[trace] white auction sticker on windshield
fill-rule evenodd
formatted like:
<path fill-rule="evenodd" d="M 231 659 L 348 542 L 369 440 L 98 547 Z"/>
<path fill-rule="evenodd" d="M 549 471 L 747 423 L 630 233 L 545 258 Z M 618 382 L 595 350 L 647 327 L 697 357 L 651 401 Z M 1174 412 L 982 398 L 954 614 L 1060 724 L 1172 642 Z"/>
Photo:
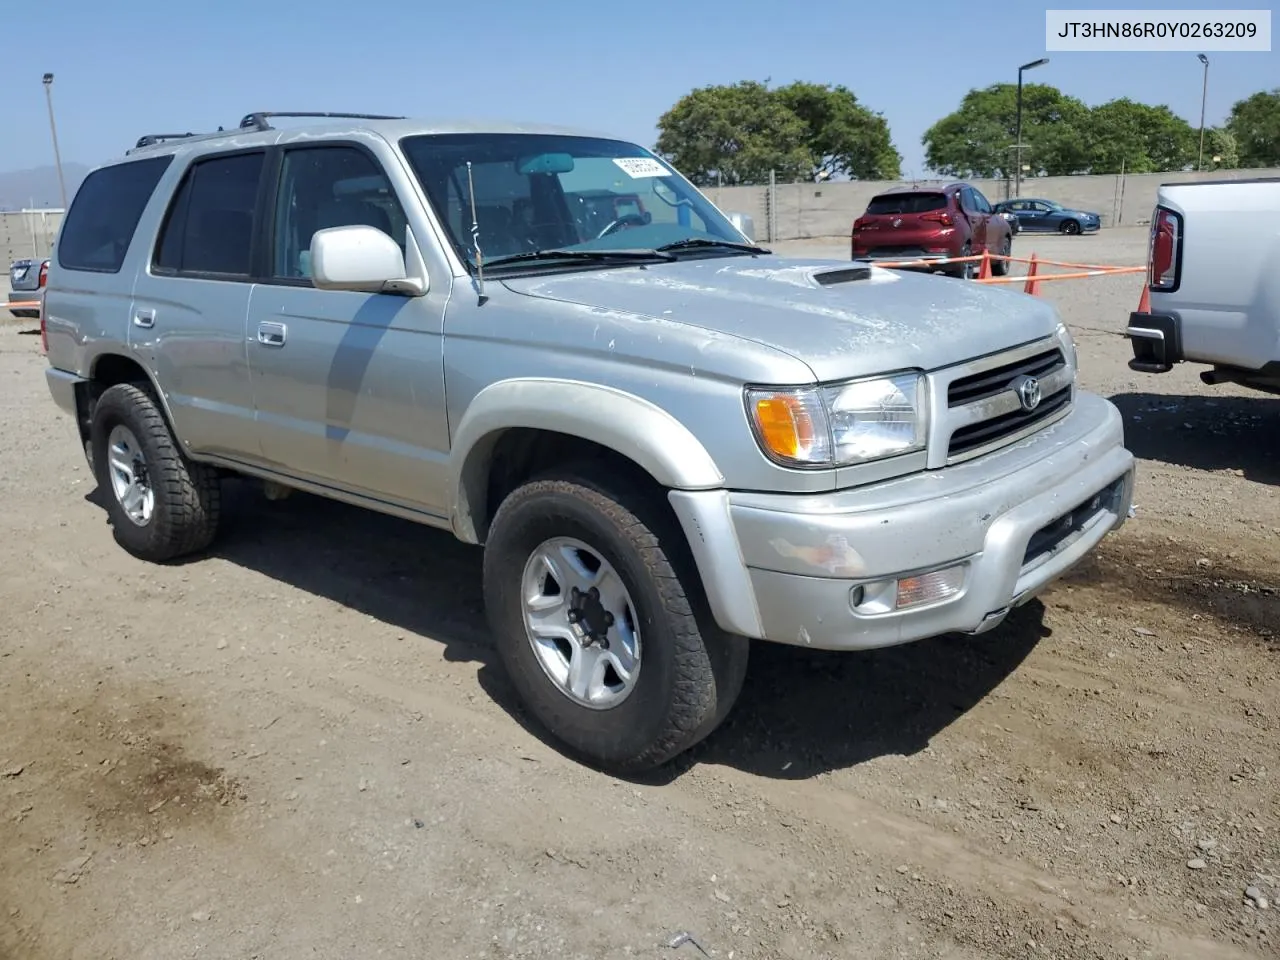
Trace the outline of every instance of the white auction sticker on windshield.
<path fill-rule="evenodd" d="M 630 157 L 626 158 L 613 158 L 613 162 L 632 178 L 664 177 L 670 175 L 670 171 L 665 168 L 656 159 L 645 157 Z"/>

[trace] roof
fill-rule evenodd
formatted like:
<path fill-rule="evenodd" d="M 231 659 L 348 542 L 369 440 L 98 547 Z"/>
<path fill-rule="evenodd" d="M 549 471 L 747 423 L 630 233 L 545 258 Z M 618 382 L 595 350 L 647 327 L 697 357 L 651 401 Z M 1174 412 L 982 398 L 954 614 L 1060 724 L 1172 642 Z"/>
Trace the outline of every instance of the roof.
<path fill-rule="evenodd" d="M 146 136 L 113 163 L 142 154 L 159 155 L 184 153 L 197 146 L 203 151 L 210 148 L 263 146 L 319 137 L 334 137 L 371 134 L 392 142 L 408 136 L 478 133 L 577 136 L 616 140 L 624 139 L 603 132 L 558 125 L 502 120 L 433 120 L 421 118 L 403 118 L 335 115 L 279 127 L 265 126 L 265 130 L 249 124 L 254 117 L 271 117 L 270 113 L 248 114 L 240 127 L 204 133 L 162 134 Z"/>

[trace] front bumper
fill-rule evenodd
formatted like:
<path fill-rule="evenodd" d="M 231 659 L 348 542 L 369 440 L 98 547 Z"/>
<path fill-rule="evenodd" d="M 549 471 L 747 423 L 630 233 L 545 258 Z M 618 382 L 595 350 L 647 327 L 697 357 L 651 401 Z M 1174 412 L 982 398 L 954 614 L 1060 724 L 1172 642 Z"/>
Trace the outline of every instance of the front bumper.
<path fill-rule="evenodd" d="M 1182 340 L 1180 319 L 1173 316 L 1149 313 L 1131 312 L 1125 335 L 1130 340 L 1133 356 L 1128 365 L 1135 371 L 1151 373 L 1165 373 L 1172 369 L 1173 364 L 1183 362 Z"/>
<path fill-rule="evenodd" d="M 1127 517 L 1133 492 L 1134 458 L 1124 447 L 1122 420 L 1114 405 L 1100 397 L 1081 392 L 1071 414 L 1020 443 L 969 462 L 868 487 L 814 496 L 678 491 L 670 496 L 688 536 L 716 618 L 723 629 L 766 640 L 833 650 L 875 649 L 952 632 L 979 633 L 998 625 L 1013 608 L 1029 600 L 1082 559 Z M 963 564 L 959 592 L 935 602 L 899 609 L 884 601 L 884 584 Z"/>

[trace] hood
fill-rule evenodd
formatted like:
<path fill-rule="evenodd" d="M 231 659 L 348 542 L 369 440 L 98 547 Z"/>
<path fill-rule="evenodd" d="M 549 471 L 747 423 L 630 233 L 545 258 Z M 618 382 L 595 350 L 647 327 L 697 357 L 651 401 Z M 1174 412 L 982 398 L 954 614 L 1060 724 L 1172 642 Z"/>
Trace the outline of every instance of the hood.
<path fill-rule="evenodd" d="M 759 343 L 806 362 L 820 381 L 878 374 L 906 368 L 935 369 L 1053 334 L 1059 322 L 1056 310 L 1044 300 L 1013 291 L 951 278 L 915 274 L 835 260 L 735 256 L 639 266 L 503 279 L 504 285 L 516 293 L 674 322 Z"/>

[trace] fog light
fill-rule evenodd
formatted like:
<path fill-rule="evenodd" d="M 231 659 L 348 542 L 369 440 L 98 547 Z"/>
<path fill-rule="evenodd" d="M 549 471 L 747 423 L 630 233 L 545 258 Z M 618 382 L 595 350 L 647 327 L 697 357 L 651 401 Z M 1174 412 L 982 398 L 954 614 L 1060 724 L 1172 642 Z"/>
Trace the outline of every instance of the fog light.
<path fill-rule="evenodd" d="M 964 583 L 965 573 L 965 564 L 955 566 L 897 580 L 896 610 L 948 599 L 960 593 Z"/>

